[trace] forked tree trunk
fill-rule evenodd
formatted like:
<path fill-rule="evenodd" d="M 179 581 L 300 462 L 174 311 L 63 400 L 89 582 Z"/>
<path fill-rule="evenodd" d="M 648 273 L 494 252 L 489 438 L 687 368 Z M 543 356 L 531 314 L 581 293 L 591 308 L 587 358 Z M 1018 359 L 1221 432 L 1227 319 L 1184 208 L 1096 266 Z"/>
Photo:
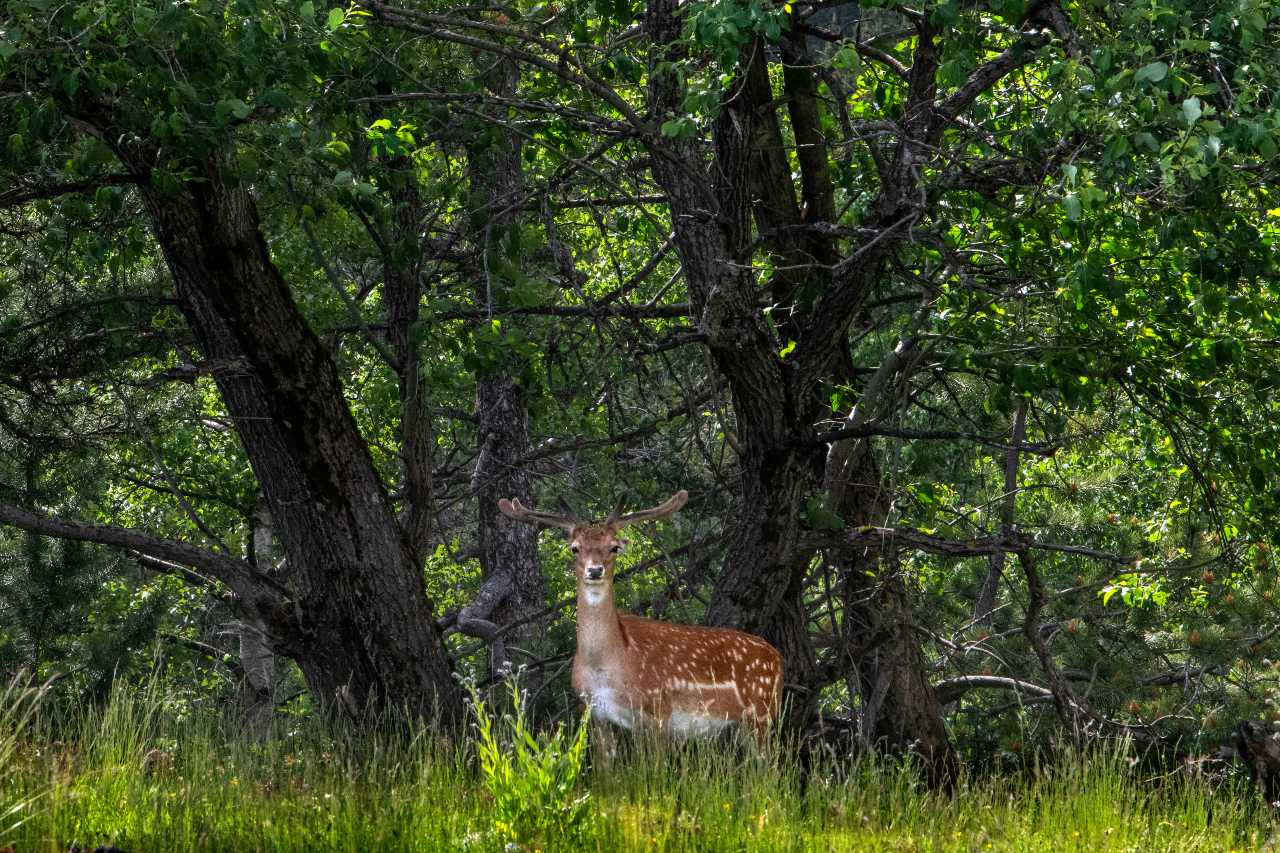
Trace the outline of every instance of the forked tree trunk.
<path fill-rule="evenodd" d="M 803 725 L 816 705 L 818 691 L 831 676 L 816 667 L 803 596 L 813 552 L 800 541 L 810 500 L 821 496 L 826 472 L 825 451 L 812 440 L 824 403 L 820 390 L 837 372 L 852 319 L 878 277 L 897 238 L 875 241 L 859 252 L 862 263 L 838 282 L 825 279 L 837 257 L 831 244 L 805 235 L 807 219 L 833 220 L 832 190 L 809 59 L 802 39 L 786 39 L 783 46 L 785 99 L 772 92 L 762 40 L 744 45 L 738 74 L 713 125 L 713 151 L 705 152 L 695 142 L 665 141 L 653 158 L 653 172 L 668 201 L 692 307 L 715 364 L 731 386 L 737 433 L 740 495 L 724 565 L 714 584 L 707 620 L 712 624 L 743 628 L 772 640 L 783 653 L 792 719 Z M 871 725 L 870 739 L 896 748 L 912 744 L 938 767 L 950 762 L 951 751 L 939 709 L 924 678 L 923 656 L 900 577 L 873 561 L 868 586 L 878 592 L 869 600 L 848 597 L 846 619 L 877 638 L 875 649 L 858 650 L 853 664 L 869 673 L 881 712 Z M 650 0 L 644 28 L 657 47 L 651 59 L 649 110 L 658 117 L 679 113 L 682 94 L 677 81 L 659 66 L 682 57 L 682 21 L 674 0 Z M 797 142 L 803 206 L 796 200 L 792 163 L 786 159 L 778 111 L 785 102 Z M 812 305 L 770 325 L 759 310 L 760 300 L 794 305 L 807 290 Z M 776 254 L 778 271 L 764 288 L 753 271 L 758 239 Z M 913 70 L 920 99 L 931 98 L 932 53 L 926 43 Z M 883 193 L 877 209 L 885 227 L 903 217 L 903 190 Z M 907 175 L 898 184 L 912 186 L 910 152 L 903 149 L 893 164 Z"/>

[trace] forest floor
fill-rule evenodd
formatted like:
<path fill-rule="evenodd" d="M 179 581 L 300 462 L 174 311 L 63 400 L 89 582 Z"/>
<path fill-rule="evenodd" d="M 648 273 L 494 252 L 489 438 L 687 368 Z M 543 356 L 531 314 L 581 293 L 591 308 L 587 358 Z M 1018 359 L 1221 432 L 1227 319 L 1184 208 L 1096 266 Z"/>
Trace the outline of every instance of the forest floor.
<path fill-rule="evenodd" d="M 724 745 L 675 750 L 636 743 L 606 766 L 580 767 L 580 741 L 572 731 L 526 740 L 509 717 L 472 728 L 473 738 L 453 747 L 430 735 L 366 737 L 357 742 L 327 737 L 304 724 L 264 742 L 254 742 L 216 722 L 186 719 L 157 698 L 121 693 L 107 707 L 55 721 L 52 714 L 0 713 L 0 849 L 10 844 L 20 853 L 113 845 L 125 851 L 496 850 L 1057 851 L 1272 850 L 1280 837 L 1252 791 L 1238 780 L 1215 787 L 1177 772 L 1165 776 L 1138 769 L 1117 749 L 1086 760 L 1065 756 L 1040 769 L 961 783 L 949 794 L 923 791 L 913 770 L 861 762 L 852 770 L 817 770 L 802 785 L 793 763 Z"/>

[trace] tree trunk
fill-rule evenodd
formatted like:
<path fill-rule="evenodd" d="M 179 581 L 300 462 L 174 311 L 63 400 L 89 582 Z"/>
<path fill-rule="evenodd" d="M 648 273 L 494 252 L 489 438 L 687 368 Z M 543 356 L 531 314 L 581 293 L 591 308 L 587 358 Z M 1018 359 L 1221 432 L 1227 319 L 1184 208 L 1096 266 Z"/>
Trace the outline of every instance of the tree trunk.
<path fill-rule="evenodd" d="M 276 659 L 264 621 L 256 613 L 246 613 L 236 624 L 235 630 L 239 640 L 239 654 L 242 676 L 239 693 L 239 711 L 248 732 L 254 737 L 261 740 L 269 736 L 275 710 L 278 679 Z M 274 571 L 274 536 L 269 513 L 262 507 L 254 514 L 252 532 L 253 562 L 259 572 L 266 574 Z"/>
<path fill-rule="evenodd" d="M 887 230 L 841 261 L 830 239 L 805 227 L 816 219 L 830 223 L 835 211 L 825 142 L 807 50 L 802 39 L 786 39 L 782 47 L 784 99 L 774 98 L 762 42 L 745 45 L 736 78 L 713 125 L 711 161 L 695 143 L 675 140 L 654 143 L 653 172 L 669 203 L 691 304 L 715 365 L 731 387 L 738 438 L 740 499 L 723 568 L 714 584 L 706 621 L 759 633 L 777 645 L 783 654 L 793 721 L 805 724 L 831 674 L 816 667 L 803 598 L 813 553 L 801 540 L 809 503 L 820 495 L 829 471 L 825 450 L 812 439 L 825 405 L 821 389 L 838 373 L 851 323 L 902 237 L 895 229 L 914 198 L 916 137 L 924 138 L 932 124 L 933 72 L 937 63 L 930 34 L 922 35 L 913 67 L 911 131 L 892 161 L 894 184 L 883 187 L 872 224 Z M 868 738 L 898 749 L 912 745 L 935 767 L 949 767 L 953 757 L 939 708 L 925 679 L 924 659 L 901 578 L 874 559 L 859 567 L 846 567 L 848 577 L 867 570 L 846 587 L 847 646 L 877 710 Z M 644 27 L 657 48 L 651 58 L 650 111 L 659 121 L 681 110 L 681 89 L 658 65 L 681 58 L 681 22 L 674 0 L 651 0 Z M 858 503 L 879 491 L 880 476 L 873 465 L 832 509 L 851 519 L 876 512 Z M 785 103 L 797 144 L 803 206 L 796 202 L 793 169 L 783 150 L 778 109 Z M 761 287 L 753 269 L 758 240 L 778 257 L 768 291 Z M 758 306 L 762 298 L 790 305 L 793 314 L 768 323 Z"/>
<path fill-rule="evenodd" d="M 789 225 L 800 215 L 791 190 L 777 179 L 785 169 L 770 160 L 771 142 L 779 139 L 775 117 L 756 102 L 768 99 L 768 80 L 762 77 L 764 46 L 758 40 L 744 47 L 741 73 L 714 127 L 715 165 L 708 175 L 695 150 L 677 142 L 654 158 L 654 175 L 668 197 L 675 226 L 675 238 L 694 311 L 715 364 L 731 388 L 739 447 L 740 495 L 727 553 L 706 614 L 707 624 L 734 627 L 765 637 L 782 652 L 791 721 L 804 723 L 815 704 L 815 658 L 802 597 L 811 554 L 801 550 L 800 538 L 805 502 L 821 482 L 822 450 L 806 440 L 818 413 L 816 387 L 797 362 L 782 354 L 784 344 L 757 308 L 761 288 L 753 269 L 753 212 L 764 224 Z M 647 24 L 651 35 L 672 56 L 679 55 L 679 23 L 673 2 L 651 2 Z M 650 104 L 655 114 L 664 115 L 679 103 L 679 88 L 669 74 L 656 74 L 651 81 Z M 775 196 L 756 204 L 755 197 L 763 185 L 784 186 Z M 780 278 L 774 286 L 789 292 L 794 282 Z"/>
<path fill-rule="evenodd" d="M 263 582 L 241 606 L 258 613 L 277 650 L 295 660 L 320 704 L 356 715 L 371 707 L 391 707 L 458 718 L 463 706 L 411 541 L 402 530 L 346 402 L 335 364 L 296 306 L 261 233 L 256 205 L 244 186 L 224 179 L 227 163 L 214 155 L 189 165 L 193 177 L 175 188 L 143 182 L 140 195 L 172 274 L 181 308 L 209 362 L 231 366 L 213 374 L 260 485 L 289 565 L 279 581 Z M 149 178 L 153 153 L 104 131 L 131 172 Z"/>
<path fill-rule="evenodd" d="M 481 592 L 459 615 L 459 629 L 491 641 L 490 667 L 500 673 L 510 662 L 509 643 L 526 651 L 541 639 L 546 620 L 532 618 L 547 607 L 549 593 L 537 549 L 537 527 L 511 521 L 498 511 L 497 500 L 515 497 L 532 505 L 533 485 L 527 468 L 519 461 L 529 452 L 528 409 L 520 378 L 528 366 L 508 349 L 497 366 L 476 376 L 476 439 L 479 451 L 473 477 L 477 503 L 477 533 L 483 581 Z M 491 136 L 468 149 L 468 167 L 475 197 L 483 200 L 483 207 L 474 211 L 470 220 L 478 225 L 477 241 L 483 254 L 482 275 L 475 280 L 475 303 L 490 315 L 499 314 L 509 301 L 506 294 L 512 284 L 508 271 L 513 261 L 504 249 L 518 225 L 525 192 L 520 137 L 498 120 Z M 498 59 L 487 76 L 488 89 L 498 98 L 514 98 L 518 81 L 518 66 L 510 60 Z M 506 626 L 519 622 L 519 627 L 497 634 Z"/>
<path fill-rule="evenodd" d="M 1025 436 L 1027 405 L 1025 400 L 1020 402 L 1015 412 L 1011 429 L 1010 446 L 1006 454 L 1004 473 L 1004 494 L 1001 502 L 1000 533 L 1005 538 L 1011 538 L 1015 531 L 1015 515 L 1020 449 Z M 997 550 L 990 555 L 987 572 L 976 596 L 973 621 L 980 624 L 991 624 L 995 603 L 1007 556 L 1005 551 Z"/>
<path fill-rule="evenodd" d="M 909 588 L 899 568 L 895 554 L 867 549 L 838 559 L 843 616 L 842 653 L 837 662 L 837 672 L 857 686 L 859 694 L 859 734 L 866 745 L 894 752 L 913 752 L 923 759 L 934 784 L 949 784 L 958 768 L 941 709 L 928 679 L 921 639 L 917 633 Z M 850 526 L 884 525 L 889 511 L 886 489 L 870 441 L 859 441 L 850 458 L 842 515 Z"/>

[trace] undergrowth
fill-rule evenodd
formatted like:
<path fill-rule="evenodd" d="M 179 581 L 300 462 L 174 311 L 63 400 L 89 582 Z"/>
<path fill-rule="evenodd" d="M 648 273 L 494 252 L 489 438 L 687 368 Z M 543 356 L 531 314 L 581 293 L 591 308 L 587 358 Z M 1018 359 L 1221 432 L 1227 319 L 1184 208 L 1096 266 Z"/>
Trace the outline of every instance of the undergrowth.
<path fill-rule="evenodd" d="M 1133 764 L 1123 748 L 1096 750 L 1088 758 L 1066 752 L 1021 775 L 962 781 L 949 793 L 928 792 L 913 769 L 866 761 L 818 766 L 804 777 L 784 749 L 765 757 L 747 747 L 722 741 L 678 747 L 638 738 L 611 760 L 584 770 L 586 735 L 578 724 L 541 734 L 531 731 L 518 704 L 502 716 L 476 702 L 470 738 L 458 745 L 427 730 L 389 730 L 352 739 L 331 737 L 317 726 L 302 725 L 258 744 L 217 719 L 178 722 L 152 693 L 117 692 L 106 705 L 69 714 L 30 713 L 35 700 L 14 685 L 0 717 L 0 814 L 22 819 L 0 822 L 0 848 L 12 843 L 20 853 L 111 843 L 127 851 L 209 850 L 617 850 L 977 851 L 1061 850 L 1116 851 L 1272 849 L 1271 819 L 1248 788 L 1237 783 L 1218 787 L 1178 774 L 1153 778 Z"/>

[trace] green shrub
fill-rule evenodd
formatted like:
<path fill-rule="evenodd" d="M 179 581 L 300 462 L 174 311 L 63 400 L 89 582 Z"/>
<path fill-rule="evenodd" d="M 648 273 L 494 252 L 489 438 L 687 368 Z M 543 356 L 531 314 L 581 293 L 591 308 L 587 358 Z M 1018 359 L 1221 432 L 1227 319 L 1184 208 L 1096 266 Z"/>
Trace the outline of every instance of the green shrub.
<path fill-rule="evenodd" d="M 523 843 L 539 840 L 571 841 L 579 837 L 586 816 L 588 795 L 580 791 L 580 779 L 586 752 L 588 714 L 584 714 L 571 734 L 563 721 L 548 732 L 535 733 L 528 726 L 522 693 L 513 685 L 510 691 L 512 711 L 495 720 L 483 700 L 473 692 L 472 706 L 477 728 L 477 749 L 483 783 L 493 799 L 492 828 L 501 841 Z"/>

